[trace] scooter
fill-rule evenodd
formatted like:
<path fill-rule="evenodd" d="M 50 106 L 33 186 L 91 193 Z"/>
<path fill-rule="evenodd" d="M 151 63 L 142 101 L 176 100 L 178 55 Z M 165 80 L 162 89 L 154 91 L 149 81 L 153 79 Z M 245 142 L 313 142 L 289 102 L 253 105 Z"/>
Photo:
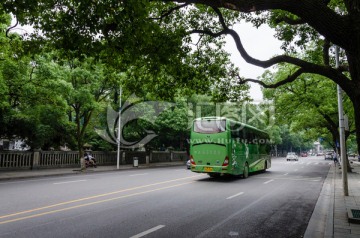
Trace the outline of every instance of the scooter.
<path fill-rule="evenodd" d="M 95 162 L 93 163 L 90 161 L 89 160 L 85 160 L 85 164 L 86 168 L 91 167 L 92 167 L 96 168 L 97 166 Z"/>
<path fill-rule="evenodd" d="M 88 154 L 86 154 L 84 160 L 85 158 L 85 166 L 86 168 L 91 167 L 92 167 L 96 168 L 97 166 L 96 161 L 93 156 L 92 156 Z"/>

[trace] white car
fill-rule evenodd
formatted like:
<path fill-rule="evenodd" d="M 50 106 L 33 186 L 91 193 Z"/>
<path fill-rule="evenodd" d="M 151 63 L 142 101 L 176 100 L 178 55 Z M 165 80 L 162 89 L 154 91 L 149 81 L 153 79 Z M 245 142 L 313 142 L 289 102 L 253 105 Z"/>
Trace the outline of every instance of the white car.
<path fill-rule="evenodd" d="M 293 160 L 298 161 L 298 155 L 297 157 L 296 153 L 292 152 L 289 152 L 286 157 L 286 160 L 289 161 Z"/>
<path fill-rule="evenodd" d="M 330 159 L 328 160 L 333 160 L 333 153 L 331 152 L 327 152 L 325 155 L 325 160 Z"/>

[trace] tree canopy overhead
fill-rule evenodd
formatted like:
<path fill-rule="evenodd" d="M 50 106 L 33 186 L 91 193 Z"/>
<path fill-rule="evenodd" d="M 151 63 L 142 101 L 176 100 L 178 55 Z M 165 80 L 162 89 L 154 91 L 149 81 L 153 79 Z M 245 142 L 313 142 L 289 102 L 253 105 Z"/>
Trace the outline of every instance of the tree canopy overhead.
<path fill-rule="evenodd" d="M 360 30 L 360 2 L 356 0 L 327 0 L 323 1 L 317 0 L 292 1 L 288 0 L 234 0 L 226 1 L 185 0 L 174 2 L 199 4 L 208 6 L 214 9 L 218 16 L 223 29 L 219 31 L 204 29 L 197 31 L 214 37 L 226 34 L 230 35 L 234 38 L 239 52 L 247 62 L 265 68 L 282 63 L 294 65 L 296 69 L 281 80 L 271 84 L 267 84 L 262 81 L 254 79 L 243 79 L 239 74 L 239 83 L 256 82 L 267 88 L 275 88 L 295 80 L 301 75 L 306 73 L 317 74 L 330 79 L 341 86 L 353 103 L 355 114 L 357 141 L 360 146 Z M 265 23 L 276 29 L 278 38 L 284 42 L 283 47 L 286 51 L 286 54 L 262 61 L 251 57 L 243 46 L 238 35 L 229 25 L 220 10 L 224 8 L 240 14 L 240 18 L 253 22 L 256 27 Z M 318 49 L 323 55 L 320 64 L 317 59 L 292 57 L 292 53 L 298 49 L 304 50 L 309 42 L 315 43 Z M 330 49 L 332 45 L 338 45 L 341 49 L 340 68 L 335 68 L 333 56 Z"/>
<path fill-rule="evenodd" d="M 356 0 L 304 0 L 300 1 L 286 0 L 180 0 L 176 1 L 166 0 L 151 1 L 145 0 L 125 0 L 121 1 L 109 0 L 94 1 L 88 0 L 73 1 L 69 0 L 58 1 L 54 0 L 6 0 L 1 4 L 5 10 L 14 14 L 21 23 L 32 24 L 43 33 L 37 37 L 51 40 L 59 47 L 72 53 L 98 53 L 100 48 L 110 55 L 120 51 L 125 56 L 124 60 L 142 59 L 142 63 L 146 63 L 155 67 L 160 64 L 177 65 L 183 63 L 182 56 L 192 51 L 190 36 L 195 33 L 200 36 L 200 41 L 215 45 L 222 45 L 221 39 L 226 35 L 231 35 L 235 41 L 240 54 L 247 62 L 264 68 L 283 63 L 295 66 L 294 71 L 271 85 L 259 80 L 242 78 L 241 74 L 232 72 L 238 79 L 238 83 L 255 82 L 259 83 L 264 87 L 275 88 L 295 80 L 301 75 L 307 73 L 320 75 L 330 79 L 341 86 L 353 103 L 355 115 L 357 140 L 360 146 L 360 6 L 360 2 Z M 279 55 L 267 60 L 258 60 L 247 53 L 238 35 L 231 27 L 236 22 L 244 19 L 251 22 L 256 26 L 267 24 L 276 29 L 276 37 L 283 41 L 284 55 Z M 293 52 L 300 50 L 304 50 L 309 42 L 314 43 L 317 51 L 323 52 L 321 61 L 309 58 L 294 57 Z M 336 69 L 331 48 L 335 44 L 340 47 L 340 67 Z"/>

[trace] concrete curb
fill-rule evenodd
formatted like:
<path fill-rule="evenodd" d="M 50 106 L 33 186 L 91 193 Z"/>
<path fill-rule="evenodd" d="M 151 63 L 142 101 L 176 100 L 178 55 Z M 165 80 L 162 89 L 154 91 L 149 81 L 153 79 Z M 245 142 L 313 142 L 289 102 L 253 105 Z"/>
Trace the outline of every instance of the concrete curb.
<path fill-rule="evenodd" d="M 328 238 L 333 237 L 333 223 L 334 215 L 333 217 L 334 201 L 334 168 L 332 165 L 329 170 L 328 174 L 325 180 L 318 199 L 311 217 L 307 228 L 304 235 L 305 238 L 321 238 L 325 237 Z"/>

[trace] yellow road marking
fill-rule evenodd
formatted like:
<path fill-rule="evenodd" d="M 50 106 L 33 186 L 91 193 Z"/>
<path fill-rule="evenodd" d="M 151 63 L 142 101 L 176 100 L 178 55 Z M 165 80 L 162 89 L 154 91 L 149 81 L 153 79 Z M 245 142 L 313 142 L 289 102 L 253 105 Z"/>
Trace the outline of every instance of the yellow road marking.
<path fill-rule="evenodd" d="M 27 210 L 11 214 L 0 216 L 0 219 L 6 218 L 19 215 L 33 212 L 46 209 L 55 207 L 69 204 L 78 202 L 97 198 L 111 195 L 120 193 L 134 190 L 149 187 L 163 184 L 178 181 L 192 178 L 202 176 L 200 175 L 195 175 L 197 176 L 192 176 L 178 179 L 170 180 L 162 182 L 151 184 L 136 187 L 112 192 L 83 198 L 55 204 L 47 206 L 36 208 L 29 210 Z"/>
<path fill-rule="evenodd" d="M 0 224 L 4 224 L 22 220 L 38 217 L 46 215 L 64 211 L 73 209 L 92 205 L 111 201 L 134 196 L 148 193 L 166 189 L 180 186 L 193 183 L 195 182 L 186 182 L 188 183 L 184 183 L 165 187 L 137 193 L 126 195 L 121 196 L 119 197 L 111 198 L 103 200 L 78 205 L 61 209 L 54 210 L 37 214 L 22 217 L 4 221 L 1 221 Z"/>

